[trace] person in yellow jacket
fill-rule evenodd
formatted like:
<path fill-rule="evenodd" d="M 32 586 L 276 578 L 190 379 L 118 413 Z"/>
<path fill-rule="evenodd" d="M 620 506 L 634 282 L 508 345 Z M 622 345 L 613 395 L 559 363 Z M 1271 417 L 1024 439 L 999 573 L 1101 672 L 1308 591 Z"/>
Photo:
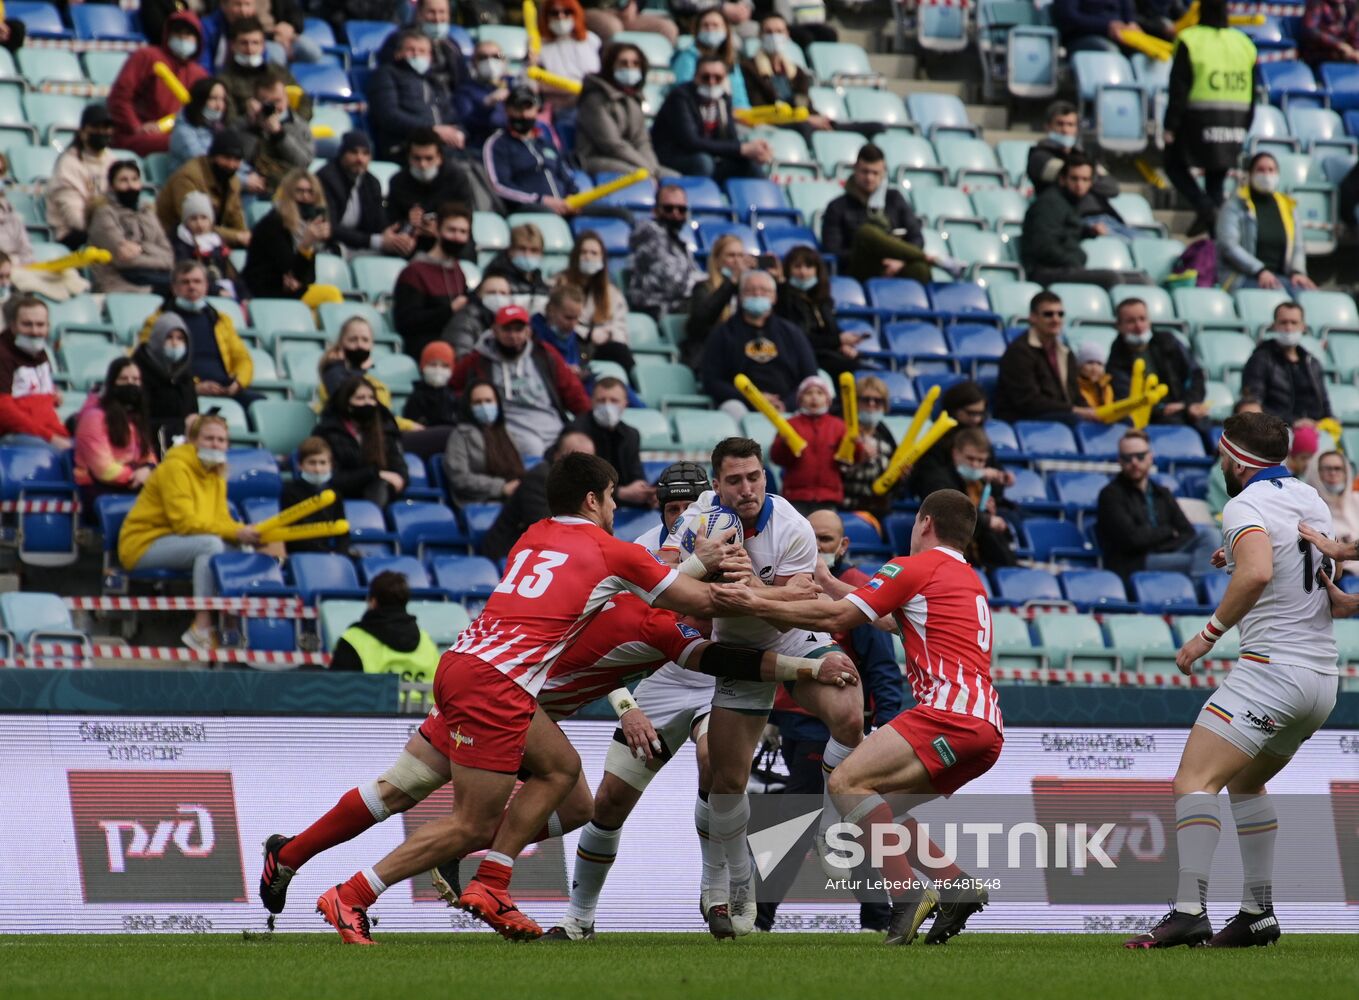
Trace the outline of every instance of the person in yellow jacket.
<path fill-rule="evenodd" d="M 343 633 L 332 652 L 330 670 L 399 674 L 403 680 L 429 683 L 433 681 L 441 652 L 407 609 L 410 593 L 406 576 L 393 571 L 386 571 L 376 575 L 370 583 L 366 610 L 362 618 Z"/>
<path fill-rule="evenodd" d="M 226 466 L 229 432 L 224 418 L 204 415 L 190 425 L 186 443 L 171 448 L 147 481 L 123 524 L 118 538 L 118 557 L 127 570 L 168 569 L 192 569 L 194 597 L 214 596 L 215 590 L 209 563 L 212 556 L 225 551 L 229 545 L 252 545 L 261 541 L 255 529 L 232 519 L 227 503 Z M 199 612 L 181 640 L 191 648 L 208 651 L 216 647 L 211 612 Z"/>
<path fill-rule="evenodd" d="M 1078 368 L 1078 387 L 1087 407 L 1096 408 L 1114 402 L 1114 391 L 1112 385 L 1112 377 L 1106 373 L 1106 351 L 1098 344 L 1092 341 L 1087 341 L 1080 344 L 1077 352 Z"/>
<path fill-rule="evenodd" d="M 147 318 L 139 334 L 139 343 L 148 341 L 157 320 L 166 313 L 174 312 L 182 319 L 189 338 L 191 369 L 198 397 L 231 397 L 248 411 L 250 404 L 265 397 L 248 389 L 253 379 L 253 359 L 229 316 L 215 309 L 208 300 L 209 281 L 207 271 L 199 261 L 186 260 L 177 264 L 172 274 L 171 291 L 162 308 Z"/>
<path fill-rule="evenodd" d="M 1314 290 L 1316 286 L 1307 273 L 1307 256 L 1294 199 L 1280 191 L 1279 164 L 1273 155 L 1263 152 L 1252 157 L 1247 168 L 1247 181 L 1223 207 L 1216 224 L 1217 252 L 1223 287 L 1230 291 L 1246 288 L 1282 290 L 1292 299 L 1300 291 Z"/>

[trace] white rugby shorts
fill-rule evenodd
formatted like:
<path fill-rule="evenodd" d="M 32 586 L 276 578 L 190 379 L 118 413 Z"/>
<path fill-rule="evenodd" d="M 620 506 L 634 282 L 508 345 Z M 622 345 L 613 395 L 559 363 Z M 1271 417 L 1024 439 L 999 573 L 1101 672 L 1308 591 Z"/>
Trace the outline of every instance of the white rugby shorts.
<path fill-rule="evenodd" d="M 1302 744 L 1327 720 L 1337 700 L 1338 678 L 1303 667 L 1277 663 L 1263 664 L 1240 660 L 1202 708 L 1195 723 L 1225 739 L 1252 757 L 1264 752 L 1280 758 L 1291 758 Z"/>

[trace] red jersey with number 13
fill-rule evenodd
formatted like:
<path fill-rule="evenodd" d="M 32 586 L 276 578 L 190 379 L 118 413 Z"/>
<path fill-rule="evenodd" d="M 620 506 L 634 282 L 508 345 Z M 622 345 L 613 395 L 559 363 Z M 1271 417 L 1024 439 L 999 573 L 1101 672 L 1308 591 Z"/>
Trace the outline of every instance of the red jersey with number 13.
<path fill-rule="evenodd" d="M 897 623 L 906 651 L 906 672 L 917 704 L 986 720 L 1003 733 L 1001 714 L 990 677 L 992 629 L 990 607 L 976 572 L 956 550 L 938 546 L 917 556 L 896 558 L 879 569 L 868 583 L 845 598 L 873 619 L 891 615 Z"/>
<path fill-rule="evenodd" d="M 630 591 L 649 606 L 674 581 L 678 572 L 661 564 L 641 546 L 618 540 L 587 520 L 576 517 L 558 517 L 537 522 L 524 533 L 508 557 L 506 573 L 477 619 L 461 632 L 450 651 L 483 660 L 537 698 L 550 675 L 559 671 L 561 654 L 614 595 Z"/>

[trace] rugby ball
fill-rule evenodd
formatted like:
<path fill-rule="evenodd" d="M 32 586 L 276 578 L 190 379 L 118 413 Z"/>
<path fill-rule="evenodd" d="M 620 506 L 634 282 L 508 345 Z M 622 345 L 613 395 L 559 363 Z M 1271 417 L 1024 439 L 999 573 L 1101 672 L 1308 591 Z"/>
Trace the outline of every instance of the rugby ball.
<path fill-rule="evenodd" d="M 737 514 L 725 506 L 718 505 L 700 510 L 699 514 L 685 529 L 680 538 L 680 545 L 686 554 L 693 554 L 698 532 L 705 526 L 707 537 L 714 537 L 725 533 L 734 527 L 736 532 L 733 540 L 738 544 L 743 544 L 744 539 L 741 521 Z"/>

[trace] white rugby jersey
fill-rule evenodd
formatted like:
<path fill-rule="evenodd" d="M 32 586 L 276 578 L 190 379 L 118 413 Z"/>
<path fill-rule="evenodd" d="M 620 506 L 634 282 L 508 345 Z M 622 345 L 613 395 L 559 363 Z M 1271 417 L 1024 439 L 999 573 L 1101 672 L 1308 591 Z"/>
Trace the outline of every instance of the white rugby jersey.
<path fill-rule="evenodd" d="M 655 679 L 668 681 L 688 687 L 713 690 L 716 680 L 715 676 L 688 669 L 672 661 L 668 661 L 648 677 Z M 633 541 L 654 554 L 661 550 L 668 536 L 666 528 L 662 524 L 659 528 L 654 526 L 648 528 Z"/>
<path fill-rule="evenodd" d="M 1338 673 L 1338 659 L 1328 593 L 1315 577 L 1324 557 L 1310 544 L 1300 539 L 1297 529 L 1300 521 L 1329 536 L 1332 526 L 1330 510 L 1314 489 L 1289 475 L 1281 466 L 1259 472 L 1239 494 L 1227 502 L 1223 514 L 1223 530 L 1228 572 L 1235 570 L 1234 545 L 1250 533 L 1263 531 L 1271 541 L 1273 552 L 1273 576 L 1256 604 L 1239 624 L 1241 661 L 1264 664 L 1287 664 L 1301 666 L 1329 676 Z"/>
<path fill-rule="evenodd" d="M 774 579 L 801 573 L 814 574 L 818 559 L 815 534 L 808 520 L 781 497 L 767 493 L 764 505 L 753 528 L 745 532 L 744 547 L 749 555 L 755 575 L 766 585 L 773 585 Z M 760 649 L 772 649 L 780 640 L 784 633 L 762 619 L 748 616 L 718 618 L 714 620 L 713 639 Z M 721 504 L 715 491 L 706 491 L 677 521 L 663 548 L 683 551 L 679 540 L 686 530 L 695 530 L 699 512 Z"/>

